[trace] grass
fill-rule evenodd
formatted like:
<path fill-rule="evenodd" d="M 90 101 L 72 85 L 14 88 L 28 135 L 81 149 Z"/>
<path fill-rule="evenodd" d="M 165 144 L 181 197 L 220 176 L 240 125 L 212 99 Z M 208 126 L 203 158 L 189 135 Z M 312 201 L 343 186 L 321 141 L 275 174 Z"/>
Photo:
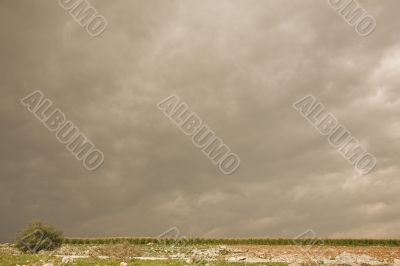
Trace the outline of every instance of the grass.
<path fill-rule="evenodd" d="M 127 262 L 129 266 L 138 266 L 143 265 L 154 266 L 152 265 L 161 266 L 183 266 L 188 264 L 182 261 L 171 260 L 159 261 L 149 261 L 137 260 L 134 260 Z M 106 260 L 108 261 L 96 260 L 91 260 L 89 261 L 82 260 L 74 262 L 73 264 L 65 264 L 68 266 L 120 266 L 120 261 L 114 261 Z M 220 261 L 220 262 L 207 262 L 192 264 L 198 266 L 210 265 L 227 266 L 232 266 L 236 265 L 239 266 L 243 266 L 245 263 L 232 263 Z M 260 265 L 271 266 L 286 266 L 289 264 L 283 263 L 256 263 L 250 265 L 257 265 L 262 266 Z"/>
<path fill-rule="evenodd" d="M 0 255 L 0 265 L 3 266 L 14 266 L 18 264 L 19 265 L 32 265 L 36 264 L 37 265 L 42 265 L 44 261 L 45 262 L 53 262 L 51 263 L 61 262 L 61 259 L 54 257 L 53 257 L 46 255 L 34 255 L 27 254 L 23 255 Z"/>
<path fill-rule="evenodd" d="M 64 238 L 64 244 L 79 244 L 77 245 L 86 244 L 110 244 L 125 243 L 136 244 L 161 243 L 169 245 L 176 244 L 178 241 L 178 245 L 308 245 L 312 244 L 314 245 L 337 246 L 400 246 L 400 239 L 303 239 L 275 238 L 262 238 L 242 239 L 220 238 L 222 239 L 208 238 L 197 238 L 179 239 L 179 240 L 171 238 L 160 239 L 154 238 Z"/>
<path fill-rule="evenodd" d="M 0 255 L 0 266 L 14 266 L 18 264 L 21 265 L 41 265 L 46 262 L 51 263 L 55 265 L 61 265 L 61 260 L 62 259 L 45 255 Z M 121 260 L 113 259 L 106 259 L 108 260 L 91 258 L 89 259 L 82 259 L 76 260 L 72 263 L 63 264 L 63 266 L 120 266 Z M 178 266 L 189 265 L 183 261 L 171 260 L 153 261 L 135 260 L 126 261 L 129 266 L 138 266 L 142 265 L 155 266 Z M 208 262 L 208 265 L 219 265 L 224 266 L 245 265 L 242 263 L 232 263 L 226 262 L 220 261 L 222 262 Z M 282 266 L 287 266 L 287 263 L 256 263 L 250 265 Z M 205 265 L 206 261 L 202 263 L 194 264 L 195 265 Z"/>

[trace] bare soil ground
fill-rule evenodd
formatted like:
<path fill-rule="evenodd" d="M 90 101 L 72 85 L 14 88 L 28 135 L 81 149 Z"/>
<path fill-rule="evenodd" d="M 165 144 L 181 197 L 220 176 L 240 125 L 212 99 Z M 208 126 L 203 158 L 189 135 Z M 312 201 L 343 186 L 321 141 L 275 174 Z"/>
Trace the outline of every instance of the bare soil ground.
<path fill-rule="evenodd" d="M 395 259 L 400 259 L 400 247 L 392 247 L 370 246 L 363 247 L 357 246 L 294 246 L 296 245 L 287 246 L 289 245 L 281 246 L 253 245 L 244 245 L 240 246 L 230 246 L 235 250 L 245 253 L 252 254 L 259 257 L 269 256 L 276 257 L 284 255 L 293 256 L 305 259 L 309 257 L 320 257 L 333 258 L 343 253 L 349 253 L 357 255 L 366 255 L 381 260 L 388 260 L 392 261 Z"/>

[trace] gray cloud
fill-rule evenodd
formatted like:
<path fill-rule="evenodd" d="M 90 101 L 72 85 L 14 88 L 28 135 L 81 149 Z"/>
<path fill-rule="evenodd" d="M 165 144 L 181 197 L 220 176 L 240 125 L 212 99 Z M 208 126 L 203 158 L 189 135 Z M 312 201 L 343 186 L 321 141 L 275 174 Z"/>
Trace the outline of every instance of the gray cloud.
<path fill-rule="evenodd" d="M 400 237 L 399 176 L 398 158 L 400 129 L 398 92 L 400 59 L 398 1 L 358 1 L 377 21 L 377 29 L 368 37 L 361 37 L 324 1 L 269 0 L 265 1 L 228 0 L 214 1 L 175 0 L 171 1 L 90 1 L 110 24 L 99 38 L 91 38 L 55 0 L 1 0 L 0 5 L 1 48 L 0 59 L 1 81 L 0 116 L 2 122 L 0 164 L 0 212 L 2 216 L 0 240 L 11 241 L 19 229 L 34 218 L 44 219 L 60 227 L 70 236 L 156 236 L 175 225 L 187 236 L 296 236 L 310 227 L 322 236 L 383 237 Z M 292 108 L 293 102 L 311 92 L 378 158 L 377 168 L 368 176 L 358 176 L 353 169 L 327 141 Z M 224 176 L 155 105 L 172 93 L 179 95 L 241 158 L 241 167 L 233 176 Z M 88 172 L 39 121 L 20 104 L 20 98 L 38 88 L 105 153 L 105 164 L 95 172 Z"/>

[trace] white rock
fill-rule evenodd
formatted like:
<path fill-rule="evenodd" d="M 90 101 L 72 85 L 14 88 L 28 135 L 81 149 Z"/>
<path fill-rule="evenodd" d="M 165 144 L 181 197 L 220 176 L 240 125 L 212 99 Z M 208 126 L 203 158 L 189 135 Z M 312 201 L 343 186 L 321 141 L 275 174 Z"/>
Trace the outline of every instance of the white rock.
<path fill-rule="evenodd" d="M 229 262 L 241 262 L 246 261 L 247 258 L 244 256 L 241 256 L 237 257 L 230 257 L 226 260 Z"/>
<path fill-rule="evenodd" d="M 51 263 L 46 263 L 44 264 L 42 265 L 44 266 L 55 266 Z"/>
<path fill-rule="evenodd" d="M 229 262 L 235 262 L 238 260 L 234 257 L 230 257 L 226 260 Z"/>
<path fill-rule="evenodd" d="M 383 263 L 374 258 L 370 256 L 366 255 L 358 255 L 350 253 L 344 252 L 336 256 L 335 260 L 330 260 L 329 263 L 325 263 L 327 264 L 339 264 L 358 265 L 366 264 L 373 265 L 378 265 Z M 325 261 L 323 262 L 327 262 L 329 261 Z"/>
<path fill-rule="evenodd" d="M 66 257 L 68 256 L 62 258 L 62 263 L 70 263 L 74 261 L 74 259 L 70 257 Z"/>
<path fill-rule="evenodd" d="M 127 266 L 129 265 L 125 262 L 121 262 L 120 265 L 121 266 Z"/>

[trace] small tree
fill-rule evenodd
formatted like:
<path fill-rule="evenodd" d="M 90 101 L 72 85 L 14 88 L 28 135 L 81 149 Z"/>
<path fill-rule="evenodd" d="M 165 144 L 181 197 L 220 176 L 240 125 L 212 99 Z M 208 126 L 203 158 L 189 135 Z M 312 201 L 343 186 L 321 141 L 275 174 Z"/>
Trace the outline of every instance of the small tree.
<path fill-rule="evenodd" d="M 21 231 L 20 235 L 16 239 L 15 245 L 21 252 L 37 253 L 42 250 L 53 250 L 58 248 L 62 245 L 63 239 L 63 233 L 52 226 L 40 221 L 34 221 Z"/>

